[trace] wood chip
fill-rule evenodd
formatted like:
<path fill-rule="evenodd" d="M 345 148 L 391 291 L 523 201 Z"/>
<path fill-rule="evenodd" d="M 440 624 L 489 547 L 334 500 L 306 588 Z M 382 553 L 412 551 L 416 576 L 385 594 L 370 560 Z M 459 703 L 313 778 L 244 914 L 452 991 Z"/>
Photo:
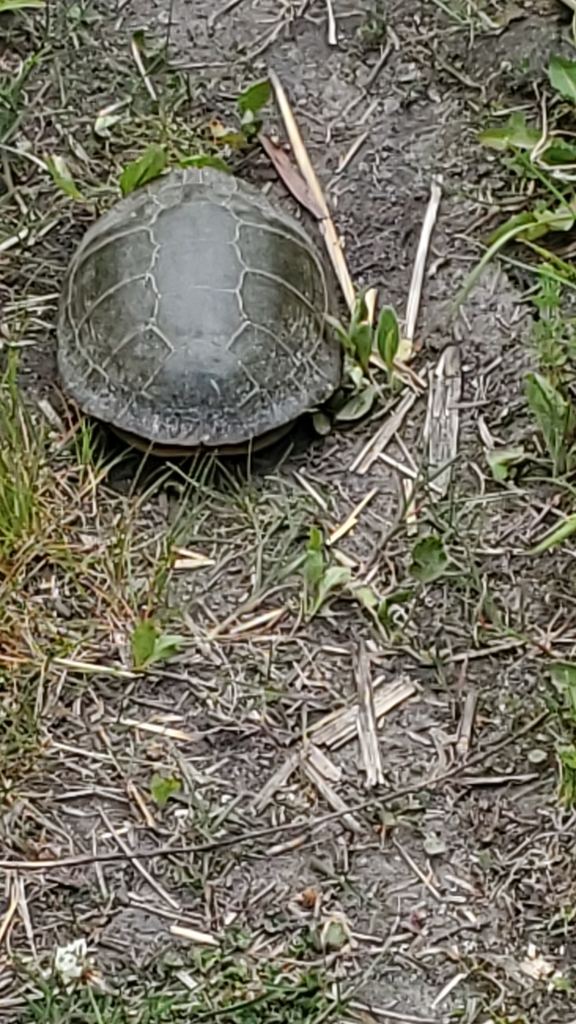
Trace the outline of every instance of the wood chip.
<path fill-rule="evenodd" d="M 337 35 L 337 27 L 332 4 L 332 0 L 326 0 L 327 14 L 327 41 L 330 46 L 337 46 L 338 42 Z"/>
<path fill-rule="evenodd" d="M 173 563 L 172 568 L 176 570 L 195 570 L 216 565 L 215 560 L 208 557 L 198 552 L 184 548 L 173 547 L 171 552 L 177 556 Z"/>
<path fill-rule="evenodd" d="M 412 536 L 416 535 L 418 531 L 416 502 L 414 497 L 415 489 L 413 482 L 407 479 L 402 479 L 402 485 L 406 506 L 404 518 L 406 525 L 406 531 L 408 536 Z"/>
<path fill-rule="evenodd" d="M 458 346 L 450 345 L 443 351 L 435 369 L 430 372 L 430 382 L 428 406 L 424 434 L 428 449 L 429 470 L 434 482 L 433 495 L 444 495 L 450 485 L 452 473 L 452 465 L 458 453 L 459 413 L 458 404 L 461 398 L 462 386 L 460 363 L 460 351 Z"/>
<path fill-rule="evenodd" d="M 148 75 L 142 59 L 136 38 L 133 38 L 131 42 L 131 50 L 134 61 L 148 93 L 152 101 L 155 103 L 157 102 L 157 96 L 153 84 Z"/>
<path fill-rule="evenodd" d="M 246 633 L 265 625 L 275 624 L 285 614 L 286 608 L 277 608 L 261 614 L 247 621 L 238 624 L 229 629 L 229 635 L 233 636 Z"/>
<path fill-rule="evenodd" d="M 117 668 L 111 666 L 73 660 L 65 658 L 54 657 L 49 664 L 56 667 L 89 674 L 96 674 L 107 675 L 115 678 L 130 679 L 136 679 L 139 674 L 128 670 Z"/>
<path fill-rule="evenodd" d="M 404 338 L 408 343 L 409 351 L 401 350 L 400 359 L 407 360 L 412 354 L 413 344 L 420 305 L 425 268 L 431 239 L 437 217 L 442 195 L 441 184 L 441 179 L 432 184 L 430 198 L 423 224 L 418 248 L 414 265 L 406 311 L 406 324 Z"/>
<path fill-rule="evenodd" d="M 266 808 L 273 798 L 277 791 L 285 785 L 300 762 L 300 751 L 298 750 L 291 754 L 275 773 L 271 777 L 253 801 L 251 809 L 255 812 L 260 812 Z"/>
<path fill-rule="evenodd" d="M 366 506 L 374 497 L 378 492 L 378 488 L 373 488 L 355 507 L 345 521 L 332 532 L 327 540 L 327 545 L 329 546 L 334 544 L 353 529 L 358 524 L 358 518 L 360 514 Z"/>
<path fill-rule="evenodd" d="M 304 756 L 301 761 L 302 769 L 308 779 L 313 785 L 324 800 L 332 809 L 340 814 L 343 825 L 350 831 L 359 835 L 362 831 L 362 827 L 355 817 L 349 811 L 346 803 L 311 762 Z"/>
<path fill-rule="evenodd" d="M 307 842 L 307 835 L 301 835 L 291 840 L 271 846 L 266 851 L 266 856 L 279 856 L 292 851 L 301 847 Z"/>
<path fill-rule="evenodd" d="M 304 749 L 302 756 L 308 760 L 323 776 L 326 780 L 336 783 L 340 781 L 342 774 L 342 769 L 334 764 L 323 751 L 313 743 L 307 742 Z"/>
<path fill-rule="evenodd" d="M 469 690 L 466 696 L 463 714 L 460 723 L 456 745 L 456 752 L 461 756 L 465 755 L 470 751 L 472 733 L 473 729 L 477 702 L 478 696 L 476 690 Z"/>
<path fill-rule="evenodd" d="M 335 749 L 354 739 L 357 734 L 357 720 L 359 712 L 359 707 L 356 703 L 353 707 L 338 710 L 323 718 L 309 729 L 309 735 L 313 737 L 315 744 Z M 374 713 L 379 726 L 384 716 L 401 703 L 416 693 L 418 689 L 416 683 L 407 678 L 402 678 L 391 683 L 384 683 L 374 689 Z"/>
<path fill-rule="evenodd" d="M 128 718 L 121 718 L 120 723 L 124 726 L 159 735 L 172 739 L 188 742 L 197 742 L 199 738 L 199 734 L 193 734 L 177 729 L 171 727 L 150 722 L 144 722 Z"/>
<path fill-rule="evenodd" d="M 2 943 L 8 934 L 17 909 L 19 905 L 19 894 L 18 887 L 15 881 L 11 880 L 10 885 L 10 902 L 0 924 L 0 943 Z"/>
<path fill-rule="evenodd" d="M 148 827 L 153 828 L 157 828 L 157 823 L 145 801 L 143 796 L 140 792 L 137 787 L 132 781 L 128 781 L 126 785 L 126 790 L 128 797 L 136 803 Z"/>
<path fill-rule="evenodd" d="M 172 925 L 170 929 L 171 934 L 177 937 L 186 939 L 199 945 L 215 947 L 219 947 L 220 943 L 213 935 L 193 929 L 178 925 Z"/>
<path fill-rule="evenodd" d="M 370 668 L 370 661 L 365 646 L 361 644 L 355 663 L 355 677 L 358 694 L 359 706 L 356 723 L 361 755 L 361 766 L 366 775 L 366 786 L 371 787 L 384 783 L 384 778 L 377 729 L 377 724 Z"/>
<path fill-rule="evenodd" d="M 415 403 L 417 396 L 413 393 L 409 392 L 402 397 L 395 410 L 394 410 L 375 434 L 356 457 L 350 467 L 351 471 L 363 475 L 369 470 L 373 463 L 386 448 L 396 433 L 400 428 L 407 414 Z"/>

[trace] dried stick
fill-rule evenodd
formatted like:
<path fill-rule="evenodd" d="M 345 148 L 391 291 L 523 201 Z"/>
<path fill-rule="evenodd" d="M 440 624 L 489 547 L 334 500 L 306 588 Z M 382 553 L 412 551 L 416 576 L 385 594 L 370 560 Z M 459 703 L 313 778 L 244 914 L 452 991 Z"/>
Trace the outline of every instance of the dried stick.
<path fill-rule="evenodd" d="M 344 256 L 340 240 L 329 211 L 328 205 L 309 157 L 285 91 L 276 73 L 270 69 L 269 79 L 273 87 L 278 105 L 294 155 L 300 171 L 316 203 L 322 212 L 323 218 L 319 223 L 329 254 L 348 306 L 352 311 L 355 301 L 355 291 Z"/>

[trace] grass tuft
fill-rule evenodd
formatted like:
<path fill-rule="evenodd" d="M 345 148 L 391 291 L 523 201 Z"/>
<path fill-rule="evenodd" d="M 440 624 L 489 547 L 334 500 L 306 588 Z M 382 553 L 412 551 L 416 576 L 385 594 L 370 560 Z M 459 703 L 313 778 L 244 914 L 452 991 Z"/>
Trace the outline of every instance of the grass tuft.
<path fill-rule="evenodd" d="M 45 440 L 42 430 L 35 425 L 20 398 L 17 383 L 17 360 L 11 351 L 7 367 L 0 381 L 0 573 L 7 572 L 9 564 L 26 544 L 37 539 L 43 528 L 43 491 L 46 484 Z"/>

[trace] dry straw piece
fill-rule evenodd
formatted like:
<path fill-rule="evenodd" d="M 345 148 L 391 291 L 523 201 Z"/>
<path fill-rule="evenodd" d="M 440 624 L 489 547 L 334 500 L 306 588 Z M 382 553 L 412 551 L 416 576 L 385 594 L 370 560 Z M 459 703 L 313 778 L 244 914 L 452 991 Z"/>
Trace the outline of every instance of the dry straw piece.
<path fill-rule="evenodd" d="M 286 130 L 290 144 L 301 174 L 322 214 L 322 218 L 319 223 L 329 254 L 348 306 L 352 309 L 355 302 L 355 289 L 344 256 L 340 239 L 331 217 L 327 202 L 309 157 L 285 91 L 276 73 L 270 69 L 269 76 Z"/>

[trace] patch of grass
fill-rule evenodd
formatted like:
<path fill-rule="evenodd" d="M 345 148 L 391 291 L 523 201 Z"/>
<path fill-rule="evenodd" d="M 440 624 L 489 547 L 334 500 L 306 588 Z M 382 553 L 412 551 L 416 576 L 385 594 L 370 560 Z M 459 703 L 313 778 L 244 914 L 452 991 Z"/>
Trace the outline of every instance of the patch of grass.
<path fill-rule="evenodd" d="M 286 949 L 277 959 L 251 953 L 249 936 L 227 939 L 224 949 L 198 952 L 183 960 L 177 968 L 157 964 L 146 977 L 132 975 L 120 985 L 116 979 L 104 980 L 107 988 L 113 987 L 119 991 L 104 993 L 88 981 L 82 982 L 74 992 L 64 992 L 57 978 L 28 979 L 26 1003 L 18 1019 L 20 1024 L 75 1024 L 80 1020 L 88 1024 L 158 1024 L 162 1022 L 217 1021 L 221 1024 L 326 1024 L 335 1019 L 342 1008 L 332 996 L 329 980 L 325 972 L 306 962 L 306 949 L 301 943 Z"/>
<path fill-rule="evenodd" d="M 510 243 L 523 244 L 528 252 L 529 265 L 538 279 L 533 299 L 537 312 L 533 341 L 538 368 L 526 379 L 526 398 L 544 443 L 554 477 L 570 475 L 576 467 L 574 444 L 576 440 L 576 335 L 573 318 L 566 314 L 565 292 L 576 288 L 576 275 L 571 264 L 562 257 L 564 237 L 576 227 L 576 192 L 573 170 L 576 154 L 571 127 L 576 98 L 576 62 L 552 56 L 547 70 L 549 82 L 556 94 L 547 109 L 545 121 L 538 126 L 527 122 L 525 115 L 515 111 L 504 125 L 498 124 L 481 132 L 478 141 L 500 154 L 512 177 L 518 197 L 517 211 L 488 238 L 486 253 L 468 279 L 456 300 L 456 307 L 464 300 L 488 262 Z"/>
<path fill-rule="evenodd" d="M 172 616 L 165 605 L 174 561 L 172 549 L 181 524 L 181 509 L 189 518 L 192 501 L 186 491 L 170 525 L 165 517 L 147 515 L 150 501 L 162 478 L 138 496 L 119 497 L 106 486 L 107 475 L 117 459 L 105 457 L 92 427 L 81 423 L 66 440 L 48 429 L 18 391 L 15 360 L 11 355 L 0 383 L 0 782 L 7 796 L 31 766 L 50 722 L 44 718 L 51 701 L 51 685 L 61 671 L 60 658 L 88 664 L 121 665 L 129 650 L 131 633 L 142 618 L 154 614 L 161 621 Z M 165 634 L 158 632 L 150 661 L 173 654 L 174 647 L 158 649 Z"/>

